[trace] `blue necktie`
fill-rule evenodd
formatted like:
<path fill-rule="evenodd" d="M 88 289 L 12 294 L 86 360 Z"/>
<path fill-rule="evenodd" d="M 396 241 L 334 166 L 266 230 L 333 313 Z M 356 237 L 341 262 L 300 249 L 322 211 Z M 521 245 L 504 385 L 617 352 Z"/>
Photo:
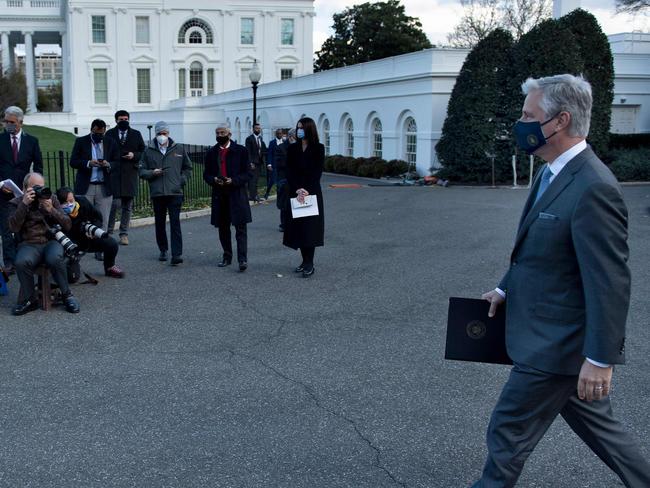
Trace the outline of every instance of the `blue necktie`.
<path fill-rule="evenodd" d="M 535 201 L 535 204 L 539 200 L 550 184 L 550 180 L 553 175 L 548 164 L 546 164 L 543 172 L 538 190 Z"/>

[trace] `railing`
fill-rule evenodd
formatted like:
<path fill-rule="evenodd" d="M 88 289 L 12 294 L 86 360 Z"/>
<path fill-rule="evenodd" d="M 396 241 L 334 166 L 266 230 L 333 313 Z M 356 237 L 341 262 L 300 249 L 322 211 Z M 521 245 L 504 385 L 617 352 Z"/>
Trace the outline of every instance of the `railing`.
<path fill-rule="evenodd" d="M 205 154 L 210 147 L 197 145 L 184 145 L 192 164 L 193 169 L 191 177 L 184 187 L 184 208 L 189 209 L 206 206 L 210 206 L 211 188 L 203 180 L 203 163 Z M 70 156 L 69 152 L 60 151 L 56 152 L 48 152 L 43 155 L 44 176 L 47 184 L 52 190 L 65 186 L 73 188 L 76 172 L 69 164 Z M 149 186 L 145 180 L 138 179 L 138 192 L 134 200 L 134 210 L 144 213 L 152 213 L 152 205 L 149 193 Z M 262 167 L 258 185 L 263 195 L 266 187 L 266 168 Z"/>
<path fill-rule="evenodd" d="M 38 8 L 59 8 L 61 4 L 59 0 L 6 0 L 4 2 L 0 2 L 0 6 L 5 3 L 8 8 L 21 8 L 25 7 Z"/>

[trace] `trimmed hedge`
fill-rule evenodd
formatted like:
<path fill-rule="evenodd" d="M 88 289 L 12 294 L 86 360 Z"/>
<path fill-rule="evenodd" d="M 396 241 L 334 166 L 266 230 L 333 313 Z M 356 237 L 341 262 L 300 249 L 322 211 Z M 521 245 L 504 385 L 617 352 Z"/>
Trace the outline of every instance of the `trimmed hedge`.
<path fill-rule="evenodd" d="M 617 149 L 610 151 L 608 159 L 612 161 L 609 167 L 619 181 L 650 181 L 650 146 L 645 148 L 629 149 Z"/>
<path fill-rule="evenodd" d="M 406 161 L 398 160 L 393 160 L 387 161 L 378 157 L 365 158 L 361 157 L 357 158 L 339 155 L 334 155 L 325 157 L 324 171 L 340 174 L 373 178 L 392 177 L 398 176 L 405 173 L 409 170 L 409 166 Z"/>
<path fill-rule="evenodd" d="M 634 133 L 632 134 L 610 134 L 609 141 L 609 150 L 622 149 L 627 149 L 650 148 L 650 133 Z"/>

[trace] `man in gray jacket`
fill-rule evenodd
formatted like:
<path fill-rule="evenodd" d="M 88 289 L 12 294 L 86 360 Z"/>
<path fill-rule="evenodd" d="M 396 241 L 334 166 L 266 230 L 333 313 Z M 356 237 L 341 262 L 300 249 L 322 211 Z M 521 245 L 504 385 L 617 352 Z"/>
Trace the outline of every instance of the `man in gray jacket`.
<path fill-rule="evenodd" d="M 488 456 L 481 479 L 473 486 L 482 488 L 511 487 L 515 485 L 527 458 L 557 416 L 561 415 L 578 436 L 618 475 L 627 487 L 650 487 L 650 465 L 642 456 L 636 443 L 613 416 L 609 397 L 614 364 L 624 364 L 625 327 L 630 297 L 630 274 L 628 266 L 627 211 L 620 188 L 614 176 L 586 143 L 590 122 L 592 101 L 591 86 L 582 78 L 566 74 L 525 81 L 522 87 L 526 96 L 521 117 L 514 129 L 518 147 L 547 161 L 536 177 L 521 218 L 508 270 L 497 289 L 482 295 L 490 304 L 490 316 L 506 300 L 506 346 L 514 365 L 492 415 L 487 435 Z"/>
<path fill-rule="evenodd" d="M 191 162 L 184 148 L 178 144 L 169 137 L 169 126 L 165 121 L 160 121 L 155 124 L 156 137 L 142 154 L 139 171 L 140 177 L 148 181 L 154 211 L 155 221 L 156 240 L 160 251 L 159 261 L 167 261 L 168 242 L 166 230 L 166 217 L 169 212 L 171 240 L 171 265 L 177 265 L 182 263 L 182 236 L 180 222 L 180 212 L 183 200 L 183 188 L 190 177 L 192 169 Z"/>

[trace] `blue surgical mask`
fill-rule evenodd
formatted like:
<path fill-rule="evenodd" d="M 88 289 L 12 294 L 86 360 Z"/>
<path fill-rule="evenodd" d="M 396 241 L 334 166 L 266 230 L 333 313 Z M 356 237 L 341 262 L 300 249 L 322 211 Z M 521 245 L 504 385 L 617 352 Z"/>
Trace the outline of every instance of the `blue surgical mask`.
<path fill-rule="evenodd" d="M 8 134 L 12 135 L 18 133 L 17 124 L 11 123 L 7 123 L 5 126 L 5 130 Z"/>
<path fill-rule="evenodd" d="M 61 210 L 67 215 L 69 215 L 73 210 L 75 206 L 75 203 L 68 203 L 61 205 Z"/>
<path fill-rule="evenodd" d="M 529 122 L 517 121 L 514 126 L 513 131 L 516 141 L 517 146 L 528 154 L 532 154 L 538 149 L 547 143 L 547 140 L 557 133 L 552 134 L 546 139 L 541 128 L 560 114 L 558 113 L 544 122 L 535 121 Z"/>
<path fill-rule="evenodd" d="M 300 128 L 296 130 L 296 135 L 298 139 L 303 139 L 305 135 L 304 129 Z"/>

